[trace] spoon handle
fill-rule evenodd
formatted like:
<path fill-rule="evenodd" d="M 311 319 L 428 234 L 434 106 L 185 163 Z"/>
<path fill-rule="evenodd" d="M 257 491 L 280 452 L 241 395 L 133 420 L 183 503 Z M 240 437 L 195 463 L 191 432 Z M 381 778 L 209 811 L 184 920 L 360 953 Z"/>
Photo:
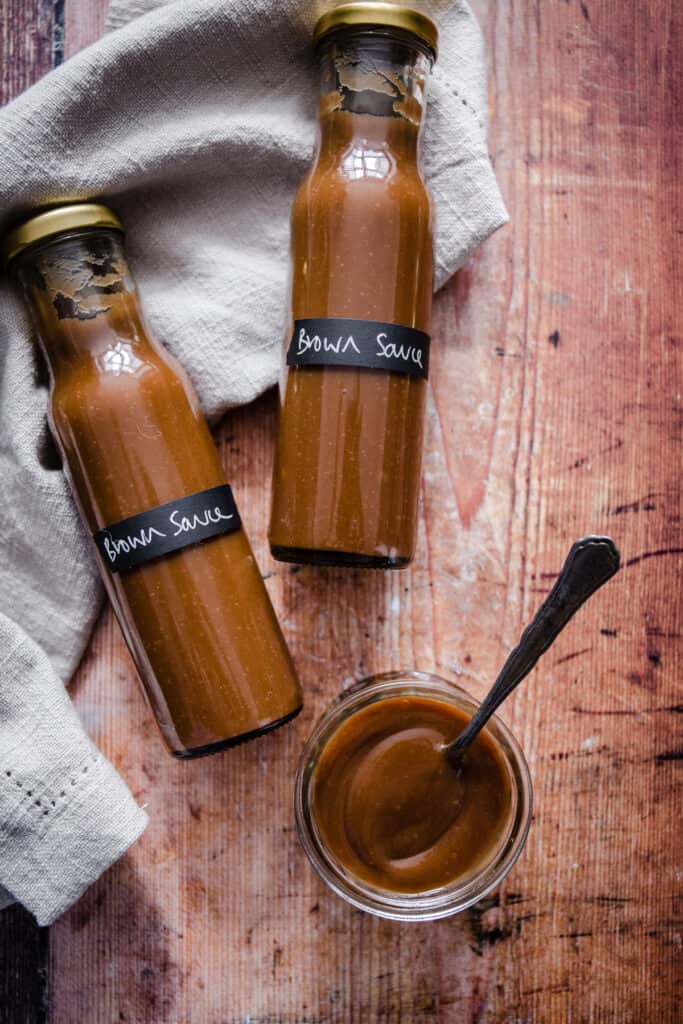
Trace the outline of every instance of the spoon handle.
<path fill-rule="evenodd" d="M 518 645 L 512 650 L 489 693 L 461 734 L 447 747 L 446 756 L 454 764 L 464 749 L 469 745 L 491 716 L 512 691 L 528 674 L 582 604 L 617 572 L 620 564 L 619 552 L 612 539 L 606 536 L 587 536 L 573 544 L 565 562 L 549 594 L 524 632 Z"/>

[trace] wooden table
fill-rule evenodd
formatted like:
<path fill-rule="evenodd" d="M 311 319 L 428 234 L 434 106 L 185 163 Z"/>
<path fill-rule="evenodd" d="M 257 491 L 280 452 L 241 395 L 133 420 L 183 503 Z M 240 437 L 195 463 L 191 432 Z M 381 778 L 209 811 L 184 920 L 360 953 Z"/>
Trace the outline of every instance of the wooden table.
<path fill-rule="evenodd" d="M 183 765 L 168 759 L 138 692 L 132 666 L 110 612 L 105 613 L 71 690 L 89 730 L 151 813 L 144 839 L 47 932 L 16 907 L 0 916 L 0 1019 L 4 1022 L 254 1024 L 355 1024 L 359 1022 L 671 1022 L 681 1019 L 681 799 L 681 461 L 683 305 L 681 300 L 683 21 L 677 0 L 638 4 L 615 0 L 478 0 L 491 62 L 491 151 L 512 219 L 437 298 L 418 560 L 409 572 L 392 574 L 290 569 L 269 560 L 265 534 L 276 407 L 274 393 L 226 419 L 218 434 L 222 454 L 304 681 L 307 708 L 294 725 L 225 756 Z M 526 851 L 503 886 L 466 914 L 434 925 L 397 925 L 352 911 L 327 892 L 308 867 L 293 831 L 290 798 L 293 764 L 313 721 L 344 682 L 381 670 L 415 666 L 450 676 L 480 697 L 559 568 L 572 539 L 589 531 L 612 533 L 623 551 L 624 570 L 589 606 L 503 712 L 531 762 L 536 812 Z M 101 32 L 105 0 L 2 0 L 2 91 L 6 100 Z"/>

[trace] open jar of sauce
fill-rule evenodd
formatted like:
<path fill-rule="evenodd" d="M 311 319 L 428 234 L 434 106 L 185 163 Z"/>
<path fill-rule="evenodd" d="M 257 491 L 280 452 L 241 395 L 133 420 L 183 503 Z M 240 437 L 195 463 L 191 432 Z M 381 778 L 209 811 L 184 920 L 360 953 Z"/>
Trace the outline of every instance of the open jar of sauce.
<path fill-rule="evenodd" d="M 291 219 L 291 315 L 281 396 L 280 421 L 274 468 L 270 544 L 277 560 L 362 567 L 401 568 L 413 558 L 416 537 L 432 292 L 432 233 L 430 200 L 421 173 L 419 151 L 427 78 L 436 53 L 437 30 L 425 15 L 388 3 L 355 3 L 335 8 L 320 19 L 315 30 L 322 79 L 318 107 L 319 142 L 316 159 L 296 194 Z"/>
<path fill-rule="evenodd" d="M 166 743 L 174 755 L 184 758 L 210 753 L 266 732 L 296 716 L 302 704 L 297 676 L 192 385 L 174 358 L 148 334 L 123 248 L 122 225 L 111 210 L 97 204 L 78 203 L 45 211 L 22 224 L 4 240 L 3 253 L 30 309 L 50 374 L 49 419 L 80 513 L 95 542 L 94 549 L 108 594 Z"/>
<path fill-rule="evenodd" d="M 478 705 L 465 691 L 438 677 L 414 671 L 373 676 L 348 690 L 326 712 L 313 731 L 302 754 L 295 783 L 295 814 L 299 836 L 312 866 L 332 890 L 353 906 L 381 917 L 399 920 L 429 920 L 450 916 L 471 906 L 502 881 L 522 851 L 531 821 L 532 793 L 528 767 L 516 740 L 495 715 L 464 754 L 461 766 L 454 770 L 444 757 L 443 748 L 463 730 Z"/>

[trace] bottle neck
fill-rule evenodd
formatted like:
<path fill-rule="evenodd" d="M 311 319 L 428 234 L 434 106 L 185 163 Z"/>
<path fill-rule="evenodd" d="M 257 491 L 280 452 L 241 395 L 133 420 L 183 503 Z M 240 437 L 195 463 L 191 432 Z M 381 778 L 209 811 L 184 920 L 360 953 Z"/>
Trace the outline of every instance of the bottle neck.
<path fill-rule="evenodd" d="M 108 229 L 86 229 L 59 236 L 29 249 L 17 259 L 13 269 L 31 313 L 46 357 L 54 372 L 65 364 L 71 365 L 100 358 L 115 358 L 117 339 L 130 343 L 146 339 L 136 289 L 128 269 L 121 234 Z"/>
<path fill-rule="evenodd" d="M 418 39 L 399 30 L 362 27 L 337 31 L 322 41 L 318 54 L 320 66 L 320 92 L 318 110 L 321 157 L 348 150 L 350 142 L 355 150 L 391 150 L 406 159 L 417 162 L 419 157 L 419 144 L 424 114 L 426 83 L 433 60 Z"/>

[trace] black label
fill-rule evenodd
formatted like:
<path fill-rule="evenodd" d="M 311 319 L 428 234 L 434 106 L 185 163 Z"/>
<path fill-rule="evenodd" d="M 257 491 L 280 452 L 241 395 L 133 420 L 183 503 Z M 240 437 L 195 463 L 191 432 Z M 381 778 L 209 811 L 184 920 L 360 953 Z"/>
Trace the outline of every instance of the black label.
<path fill-rule="evenodd" d="M 96 532 L 93 537 L 106 566 L 114 573 L 131 569 L 185 547 L 240 528 L 241 520 L 230 488 L 227 484 L 215 487 L 163 504 L 110 525 Z"/>
<path fill-rule="evenodd" d="M 287 365 L 294 366 L 326 365 L 359 367 L 397 372 L 427 378 L 429 358 L 429 335 L 416 329 L 396 324 L 347 318 L 309 318 L 295 321 L 293 334 L 287 354 Z"/>

